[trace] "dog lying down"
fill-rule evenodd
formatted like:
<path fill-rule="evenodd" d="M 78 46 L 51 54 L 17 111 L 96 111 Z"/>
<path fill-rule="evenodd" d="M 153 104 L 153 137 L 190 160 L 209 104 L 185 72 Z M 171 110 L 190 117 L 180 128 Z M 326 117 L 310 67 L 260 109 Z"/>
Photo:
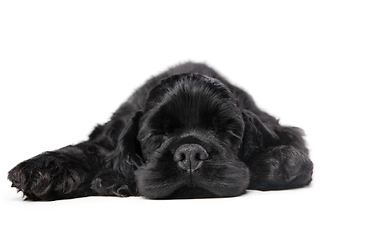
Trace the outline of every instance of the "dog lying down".
<path fill-rule="evenodd" d="M 276 119 L 256 106 L 250 95 L 231 84 L 214 70 L 204 64 L 188 62 L 172 68 L 157 76 L 150 79 L 119 107 L 108 122 L 95 128 L 87 141 L 46 152 L 20 163 L 9 172 L 8 179 L 12 182 L 12 186 L 23 192 L 26 200 L 53 200 L 89 196 L 142 196 L 153 199 L 223 197 L 237 196 L 245 193 L 246 189 L 271 190 L 297 188 L 310 184 L 312 177 L 313 165 L 309 157 L 301 129 L 295 127 L 281 126 Z"/>

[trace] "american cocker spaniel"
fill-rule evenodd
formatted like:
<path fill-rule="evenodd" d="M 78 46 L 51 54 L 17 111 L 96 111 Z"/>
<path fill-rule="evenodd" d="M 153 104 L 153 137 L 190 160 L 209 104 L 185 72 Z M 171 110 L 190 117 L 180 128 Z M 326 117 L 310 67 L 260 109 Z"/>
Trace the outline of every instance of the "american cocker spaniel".
<path fill-rule="evenodd" d="M 272 190 L 295 188 L 307 185 L 311 182 L 313 166 L 303 139 L 303 131 L 299 128 L 280 125 L 277 119 L 257 107 L 251 97 L 246 92 L 231 84 L 214 70 L 204 64 L 188 62 L 172 68 L 150 79 L 119 107 L 108 122 L 95 128 L 87 141 L 46 152 L 20 163 L 9 172 L 8 179 L 12 182 L 12 186 L 23 192 L 26 200 L 51 200 L 90 196 L 142 196 L 153 199 L 179 198 L 228 197 L 242 195 L 247 189 Z"/>

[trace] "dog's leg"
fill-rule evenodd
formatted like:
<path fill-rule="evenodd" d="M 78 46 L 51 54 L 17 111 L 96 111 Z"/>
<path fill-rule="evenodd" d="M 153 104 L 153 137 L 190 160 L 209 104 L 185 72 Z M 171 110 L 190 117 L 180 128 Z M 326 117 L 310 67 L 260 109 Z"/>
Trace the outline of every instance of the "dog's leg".
<path fill-rule="evenodd" d="M 272 190 L 296 188 L 308 185 L 312 179 L 313 164 L 307 154 L 289 145 L 283 145 L 281 146 L 274 147 L 261 154 L 258 154 L 248 165 L 251 172 L 251 177 L 248 189 L 267 190 Z"/>
<path fill-rule="evenodd" d="M 8 179 L 12 182 L 12 186 L 23 192 L 27 200 L 52 200 L 68 198 L 80 197 L 94 194 L 91 188 L 91 182 L 95 174 L 100 167 L 101 163 L 105 157 L 104 148 L 89 142 L 84 142 L 79 144 L 65 147 L 55 151 L 45 152 L 21 163 L 9 171 Z"/>
<path fill-rule="evenodd" d="M 242 159 L 250 170 L 251 174 L 249 189 L 268 190 L 295 188 L 307 185 L 311 182 L 312 178 L 313 164 L 309 158 L 308 154 L 309 152 L 307 148 L 303 137 L 304 133 L 301 129 L 294 127 L 280 126 L 278 121 L 269 116 L 265 116 L 264 112 L 258 112 L 264 121 L 253 113 L 247 110 L 243 110 L 243 115 L 246 128 L 243 138 L 243 154 Z"/>
<path fill-rule="evenodd" d="M 133 173 L 127 176 L 111 169 L 105 169 L 98 173 L 95 177 L 91 184 L 91 189 L 99 195 L 106 196 L 116 196 L 123 197 L 134 196 L 138 195 L 135 182 L 133 178 L 134 177 Z"/>

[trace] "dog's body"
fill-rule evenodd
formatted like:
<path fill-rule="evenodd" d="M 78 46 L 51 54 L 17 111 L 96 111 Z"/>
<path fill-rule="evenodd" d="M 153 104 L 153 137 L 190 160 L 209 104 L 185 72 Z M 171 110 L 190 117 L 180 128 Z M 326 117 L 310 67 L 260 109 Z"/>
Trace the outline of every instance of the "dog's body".
<path fill-rule="evenodd" d="M 130 97 L 113 115 L 110 121 L 103 125 L 97 126 L 87 141 L 42 154 L 21 163 L 11 170 L 8 177 L 14 187 L 22 191 L 28 200 L 52 200 L 96 195 L 117 196 L 144 196 L 148 198 L 185 198 L 237 196 L 249 189 L 267 190 L 295 188 L 307 185 L 311 182 L 313 165 L 308 156 L 308 151 L 299 128 L 281 126 L 275 118 L 257 108 L 252 99 L 247 93 L 229 83 L 214 70 L 205 65 L 188 62 L 173 68 L 149 80 Z"/>

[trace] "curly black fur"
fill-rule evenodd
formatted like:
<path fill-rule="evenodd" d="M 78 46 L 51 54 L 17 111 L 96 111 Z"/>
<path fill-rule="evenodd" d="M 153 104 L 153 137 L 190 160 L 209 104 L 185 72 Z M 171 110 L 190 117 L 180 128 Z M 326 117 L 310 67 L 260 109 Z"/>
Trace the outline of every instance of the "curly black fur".
<path fill-rule="evenodd" d="M 311 182 L 313 166 L 303 139 L 303 130 L 293 127 L 281 126 L 276 119 L 258 108 L 247 93 L 232 85 L 216 72 L 204 64 L 199 64 L 189 62 L 172 68 L 148 81 L 140 88 L 114 113 L 109 122 L 96 127 L 85 142 L 44 153 L 20 163 L 9 172 L 8 179 L 12 182 L 12 186 L 23 192 L 27 200 L 52 200 L 96 195 L 117 196 L 144 196 L 148 198 L 179 198 L 224 197 L 241 195 L 248 189 L 266 190 L 295 188 L 307 185 Z"/>

